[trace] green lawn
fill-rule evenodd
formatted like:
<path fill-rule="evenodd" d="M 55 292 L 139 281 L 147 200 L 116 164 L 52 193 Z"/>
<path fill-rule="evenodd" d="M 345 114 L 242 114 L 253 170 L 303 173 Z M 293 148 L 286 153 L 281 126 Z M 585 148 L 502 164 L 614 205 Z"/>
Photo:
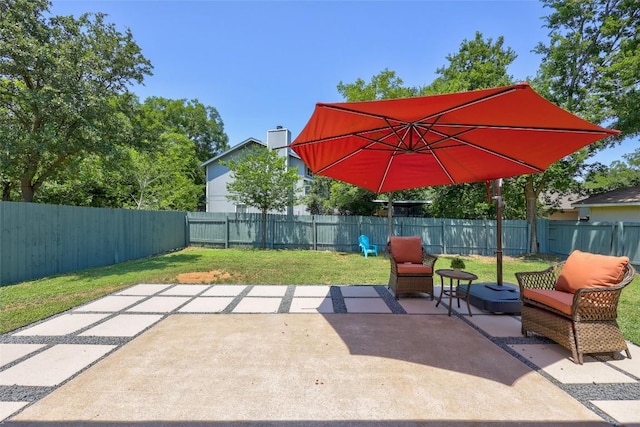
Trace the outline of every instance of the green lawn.
<path fill-rule="evenodd" d="M 137 283 L 176 283 L 180 274 L 199 272 L 213 272 L 219 283 L 260 285 L 265 284 L 317 285 L 336 284 L 367 284 L 386 285 L 389 277 L 389 261 L 384 256 L 364 258 L 361 254 L 323 251 L 188 248 L 180 251 L 105 267 L 84 270 L 73 273 L 0 287 L 0 333 L 5 333 L 25 325 L 72 308 Z M 636 278 L 623 292 L 619 307 L 619 322 L 625 337 L 636 344 L 640 344 L 640 279 Z M 503 278 L 505 282 L 516 283 L 514 272 L 543 270 L 557 260 L 541 258 L 512 258 L 506 257 L 503 264 Z M 480 281 L 496 281 L 496 258 L 484 257 L 463 257 L 467 270 L 477 274 Z M 450 256 L 443 256 L 436 262 L 436 268 L 449 268 Z M 207 283 L 216 283 L 207 278 Z"/>

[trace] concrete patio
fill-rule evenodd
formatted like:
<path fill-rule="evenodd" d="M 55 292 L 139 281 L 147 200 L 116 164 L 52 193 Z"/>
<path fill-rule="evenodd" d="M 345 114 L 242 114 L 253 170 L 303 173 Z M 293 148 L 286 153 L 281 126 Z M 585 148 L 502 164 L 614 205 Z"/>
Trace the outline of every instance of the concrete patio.
<path fill-rule="evenodd" d="M 633 359 L 612 360 L 607 357 L 587 357 L 584 365 L 574 365 L 567 350 L 539 337 L 522 338 L 518 316 L 486 314 L 473 307 L 470 317 L 463 302 L 449 318 L 446 304 L 437 307 L 429 298 L 402 298 L 397 302 L 384 286 L 260 286 L 140 284 L 0 337 L 0 418 L 6 426 L 245 425 L 446 425 L 564 425 L 640 425 L 640 348 L 630 344 Z"/>

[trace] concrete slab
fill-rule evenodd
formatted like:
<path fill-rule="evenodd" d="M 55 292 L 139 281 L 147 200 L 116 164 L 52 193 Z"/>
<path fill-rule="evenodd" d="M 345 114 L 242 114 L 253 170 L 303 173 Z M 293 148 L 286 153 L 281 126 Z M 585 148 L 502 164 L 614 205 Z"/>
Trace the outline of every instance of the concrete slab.
<path fill-rule="evenodd" d="M 114 337 L 133 337 L 155 323 L 162 319 L 162 315 L 155 315 L 151 314 L 145 315 L 121 314 L 98 325 L 78 335 L 81 336 L 91 336 Z"/>
<path fill-rule="evenodd" d="M 102 298 L 73 310 L 75 312 L 115 312 L 120 311 L 147 297 L 143 295 L 137 296 L 117 296 L 113 295 Z"/>
<path fill-rule="evenodd" d="M 198 297 L 179 309 L 178 312 L 183 313 L 217 313 L 222 311 L 233 301 L 234 297 Z"/>
<path fill-rule="evenodd" d="M 42 348 L 45 347 L 45 344 L 16 344 L 2 343 L 0 346 L 0 367 L 8 364 Z"/>
<path fill-rule="evenodd" d="M 232 311 L 234 313 L 277 313 L 282 300 L 281 298 L 265 297 L 245 297 L 240 302 Z"/>
<path fill-rule="evenodd" d="M 322 286 L 314 286 L 310 285 L 308 286 L 297 286 L 294 292 L 294 297 L 330 297 L 330 286 L 320 285 Z"/>
<path fill-rule="evenodd" d="M 521 330 L 521 322 L 516 318 L 506 315 L 500 315 L 482 314 L 480 315 L 474 315 L 470 317 L 467 314 L 467 320 L 468 320 L 493 337 L 522 337 Z"/>
<path fill-rule="evenodd" d="M 342 293 L 343 297 L 347 298 L 348 297 L 374 297 L 378 298 L 380 297 L 378 293 L 374 287 L 370 286 L 341 286 L 340 289 Z"/>
<path fill-rule="evenodd" d="M 620 360 L 615 360 L 607 359 L 607 362 L 633 375 L 638 378 L 640 378 L 640 347 L 628 341 L 627 344 L 632 357 L 631 359 L 626 358 L 626 353 L 622 352 L 620 353 L 625 357 Z"/>
<path fill-rule="evenodd" d="M 571 422 L 575 425 L 604 426 L 609 425 L 591 411 L 458 319 L 445 316 L 310 314 L 240 314 L 231 316 L 209 315 L 170 316 L 123 347 L 6 422 L 8 426 L 25 426 L 43 421 L 49 425 L 118 424 L 142 424 L 191 425 L 197 423 L 316 425 L 505 425 L 536 426 Z M 526 406 L 526 412 L 512 409 Z"/>
<path fill-rule="evenodd" d="M 344 300 L 348 313 L 391 313 L 391 310 L 387 304 L 382 299 L 378 298 L 353 298 L 344 298 Z"/>
<path fill-rule="evenodd" d="M 19 332 L 12 335 L 15 336 L 58 336 L 70 334 L 75 332 L 101 320 L 109 316 L 109 313 L 101 314 L 76 313 L 72 312 L 55 317 Z"/>
<path fill-rule="evenodd" d="M 332 298 L 315 297 L 293 297 L 289 311 L 291 313 L 334 313 Z"/>
<path fill-rule="evenodd" d="M 515 351 L 523 356 L 539 367 L 544 369 L 544 371 L 559 381 L 566 384 L 596 384 L 619 383 L 635 383 L 633 379 L 611 367 L 604 364 L 589 356 L 585 356 L 583 365 L 575 364 L 571 358 L 571 352 L 556 344 L 515 344 L 509 346 Z"/>
<path fill-rule="evenodd" d="M 640 401 L 638 400 L 629 401 L 623 400 L 617 400 L 613 401 L 593 401 L 591 402 L 617 421 L 624 426 L 628 427 L 635 426 L 640 426 Z"/>
<path fill-rule="evenodd" d="M 407 313 L 412 314 L 447 314 L 447 309 L 441 305 L 435 307 L 436 301 L 432 301 L 428 298 L 400 298 L 398 301 Z"/>
<path fill-rule="evenodd" d="M 246 287 L 245 285 L 214 285 L 214 286 L 202 294 L 202 296 L 236 296 L 240 294 Z"/>
<path fill-rule="evenodd" d="M 264 297 L 268 296 L 279 297 L 283 297 L 286 293 L 288 286 L 281 286 L 256 286 L 252 288 L 246 296 L 253 297 Z"/>
<path fill-rule="evenodd" d="M 195 296 L 208 289 L 211 285 L 186 284 L 177 285 L 158 294 L 164 296 L 168 295 L 177 296 Z"/>
<path fill-rule="evenodd" d="M 59 384 L 97 360 L 116 347 L 112 345 L 83 345 L 61 344 L 56 345 L 21 362 L 0 373 L 0 385 L 39 386 L 54 386 Z"/>
<path fill-rule="evenodd" d="M 128 312 L 162 313 L 168 313 L 174 310 L 191 299 L 187 297 L 173 297 L 169 296 L 165 297 L 156 296 L 126 310 Z"/>
<path fill-rule="evenodd" d="M 0 401 L 0 421 L 3 420 L 24 407 L 31 402 L 23 402 L 19 401 L 15 402 L 10 402 Z"/>
<path fill-rule="evenodd" d="M 173 286 L 169 284 L 139 284 L 116 293 L 115 295 L 147 295 L 145 296 L 153 295 L 171 286 Z"/>

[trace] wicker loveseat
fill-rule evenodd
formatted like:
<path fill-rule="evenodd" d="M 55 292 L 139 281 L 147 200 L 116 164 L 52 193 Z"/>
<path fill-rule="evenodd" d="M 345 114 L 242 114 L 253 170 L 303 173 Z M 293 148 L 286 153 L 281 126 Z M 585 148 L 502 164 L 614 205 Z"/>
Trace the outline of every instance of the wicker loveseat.
<path fill-rule="evenodd" d="M 430 294 L 432 300 L 434 299 L 433 280 L 433 272 L 437 256 L 426 253 L 423 248 L 420 236 L 409 236 L 405 237 L 393 236 L 389 240 L 388 248 L 390 256 L 391 270 L 389 282 L 389 287 L 394 293 L 396 299 L 403 293 L 416 293 L 420 292 Z"/>
<path fill-rule="evenodd" d="M 617 322 L 617 306 L 622 289 L 634 279 L 635 270 L 627 257 L 617 257 L 593 254 L 576 250 L 570 254 L 566 261 L 559 263 L 542 272 L 531 272 L 515 273 L 520 286 L 522 331 L 523 335 L 533 332 L 551 339 L 571 351 L 575 363 L 583 364 L 583 355 L 591 353 L 609 353 L 614 357 L 618 352 L 625 351 L 628 358 L 632 358 Z"/>

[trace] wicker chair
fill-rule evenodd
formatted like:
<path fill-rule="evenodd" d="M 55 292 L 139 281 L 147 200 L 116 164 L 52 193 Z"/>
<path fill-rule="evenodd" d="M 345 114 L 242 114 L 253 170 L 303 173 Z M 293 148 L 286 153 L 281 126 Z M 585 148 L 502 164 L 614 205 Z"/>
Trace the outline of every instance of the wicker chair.
<path fill-rule="evenodd" d="M 516 273 L 516 277 L 520 286 L 522 331 L 525 336 L 531 332 L 547 337 L 571 351 L 574 363 L 583 364 L 583 355 L 591 353 L 611 353 L 611 357 L 624 350 L 628 358 L 632 357 L 617 323 L 617 306 L 622 289 L 632 281 L 636 272 L 633 266 L 628 262 L 622 271 L 622 279 L 616 284 L 599 287 L 586 287 L 578 289 L 573 293 L 557 290 L 557 283 L 566 261 L 557 264 L 544 271 Z M 594 271 L 586 267 L 585 272 Z"/>
<path fill-rule="evenodd" d="M 388 251 L 390 256 L 391 270 L 388 288 L 392 290 L 397 301 L 400 294 L 407 293 L 416 293 L 421 292 L 430 294 L 432 300 L 434 299 L 433 280 L 434 265 L 437 260 L 437 256 L 426 253 L 423 248 L 421 238 L 417 236 L 402 237 L 392 236 L 388 244 Z"/>

